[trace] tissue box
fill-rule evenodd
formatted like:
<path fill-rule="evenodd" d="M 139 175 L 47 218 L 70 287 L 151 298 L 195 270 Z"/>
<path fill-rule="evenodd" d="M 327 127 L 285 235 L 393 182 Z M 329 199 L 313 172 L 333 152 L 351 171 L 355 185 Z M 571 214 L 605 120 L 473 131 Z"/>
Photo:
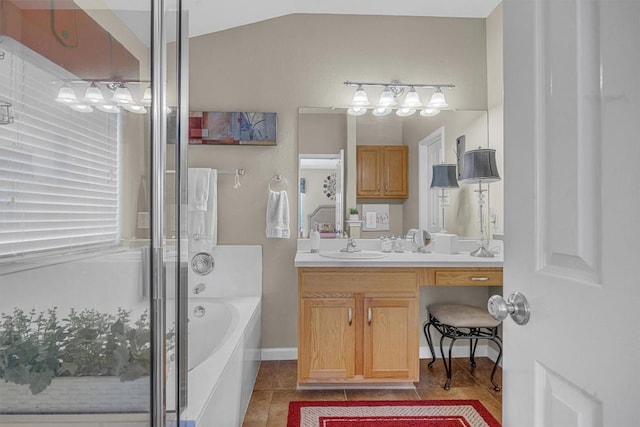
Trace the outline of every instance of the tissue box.
<path fill-rule="evenodd" d="M 455 234 L 434 234 L 435 238 L 435 243 L 434 252 L 438 253 L 449 254 L 454 254 L 458 253 L 458 236 Z"/>

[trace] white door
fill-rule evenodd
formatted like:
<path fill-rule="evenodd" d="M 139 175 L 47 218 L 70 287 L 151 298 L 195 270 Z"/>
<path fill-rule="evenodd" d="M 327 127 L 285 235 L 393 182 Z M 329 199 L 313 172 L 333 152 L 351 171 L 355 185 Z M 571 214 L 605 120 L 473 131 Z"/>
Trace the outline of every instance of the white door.
<path fill-rule="evenodd" d="M 640 426 L 640 1 L 598 0 L 504 0 L 505 120 L 505 238 L 504 295 L 518 291 L 528 298 L 532 313 L 528 324 L 518 327 L 511 318 L 504 321 L 505 344 L 503 425 L 507 427 Z"/>

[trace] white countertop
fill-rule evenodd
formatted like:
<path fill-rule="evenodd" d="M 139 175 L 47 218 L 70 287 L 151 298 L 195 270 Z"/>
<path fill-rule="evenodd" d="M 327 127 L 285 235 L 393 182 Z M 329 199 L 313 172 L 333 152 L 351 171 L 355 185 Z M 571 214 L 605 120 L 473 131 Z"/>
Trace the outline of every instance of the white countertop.
<path fill-rule="evenodd" d="M 471 257 L 468 250 L 454 254 L 430 253 L 417 253 L 408 249 L 401 253 L 387 253 L 383 258 L 365 259 L 344 259 L 324 257 L 322 253 L 334 252 L 346 246 L 346 239 L 322 239 L 320 253 L 311 253 L 305 239 L 300 239 L 294 262 L 295 267 L 499 267 L 503 266 L 502 242 L 491 242 L 489 248 L 499 248 L 499 252 L 492 258 Z M 359 249 L 380 253 L 378 243 L 372 239 L 356 239 Z M 477 248 L 477 241 L 471 241 L 468 245 L 462 244 L 461 249 Z"/>

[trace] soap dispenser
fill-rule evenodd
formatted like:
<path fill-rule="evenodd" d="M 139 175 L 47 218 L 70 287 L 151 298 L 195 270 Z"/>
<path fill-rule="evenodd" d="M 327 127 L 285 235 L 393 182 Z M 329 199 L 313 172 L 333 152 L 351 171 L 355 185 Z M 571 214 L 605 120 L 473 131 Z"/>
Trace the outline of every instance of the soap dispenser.
<path fill-rule="evenodd" d="M 320 237 L 319 228 L 317 223 L 315 223 L 314 222 L 313 229 L 310 233 L 309 237 L 310 241 L 311 253 L 317 253 L 319 252 L 320 242 Z"/>

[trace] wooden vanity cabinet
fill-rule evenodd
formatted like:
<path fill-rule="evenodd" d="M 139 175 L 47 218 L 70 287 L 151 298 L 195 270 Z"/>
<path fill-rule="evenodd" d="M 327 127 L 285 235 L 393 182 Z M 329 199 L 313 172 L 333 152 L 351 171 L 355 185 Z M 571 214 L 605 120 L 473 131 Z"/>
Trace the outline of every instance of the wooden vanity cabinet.
<path fill-rule="evenodd" d="M 408 147 L 404 145 L 358 145 L 356 154 L 357 172 L 357 198 L 403 199 L 408 197 Z"/>
<path fill-rule="evenodd" d="M 356 383 L 415 382 L 419 380 L 419 301 L 418 274 L 414 269 L 391 268 L 299 268 L 298 385 L 337 383 Z"/>

